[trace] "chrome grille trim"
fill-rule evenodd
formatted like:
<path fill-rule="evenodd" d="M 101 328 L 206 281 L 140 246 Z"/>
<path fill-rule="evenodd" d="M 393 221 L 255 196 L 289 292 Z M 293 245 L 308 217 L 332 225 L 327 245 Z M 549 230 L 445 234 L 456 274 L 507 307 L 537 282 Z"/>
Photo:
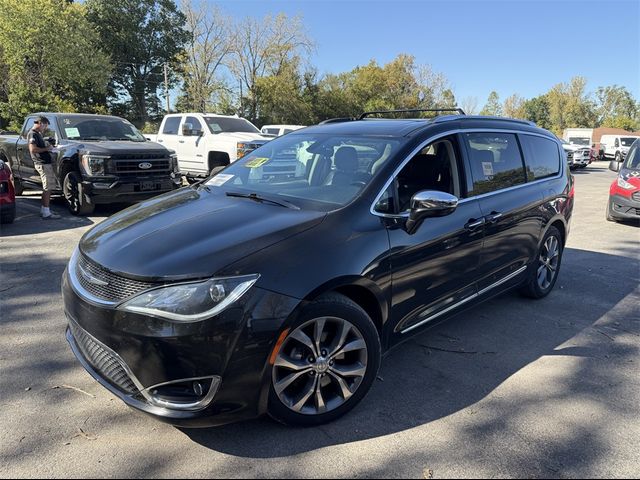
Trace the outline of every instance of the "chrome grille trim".
<path fill-rule="evenodd" d="M 77 261 L 70 270 L 74 275 L 77 281 L 82 287 L 94 297 L 110 303 L 119 303 L 126 299 L 145 291 L 158 286 L 158 284 L 149 282 L 142 282 L 135 280 L 128 279 L 112 273 L 108 270 L 93 263 L 87 259 L 80 253 L 77 257 Z"/>
<path fill-rule="evenodd" d="M 133 379 L 129 369 L 119 356 L 109 348 L 97 340 L 73 321 L 69 319 L 69 326 L 71 333 L 80 352 L 85 359 L 98 374 L 115 386 L 127 394 L 134 395 L 140 393 L 141 388 L 135 384 L 138 383 Z"/>
<path fill-rule="evenodd" d="M 634 194 L 633 192 L 632 199 L 635 201 L 640 201 L 640 192 L 635 192 Z"/>

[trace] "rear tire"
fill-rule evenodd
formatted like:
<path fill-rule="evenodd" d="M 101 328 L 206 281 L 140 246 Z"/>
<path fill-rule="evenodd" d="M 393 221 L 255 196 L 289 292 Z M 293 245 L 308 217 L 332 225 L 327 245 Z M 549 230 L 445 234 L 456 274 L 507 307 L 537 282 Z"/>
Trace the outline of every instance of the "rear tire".
<path fill-rule="evenodd" d="M 275 358 L 269 392 L 268 412 L 271 417 L 284 424 L 299 426 L 314 426 L 333 421 L 354 408 L 367 393 L 376 377 L 381 359 L 381 346 L 377 329 L 368 314 L 358 305 L 346 297 L 336 293 L 330 293 L 320 297 L 306 306 L 291 327 Z"/>
<path fill-rule="evenodd" d="M 558 229 L 552 226 L 547 232 L 544 237 L 536 257 L 536 261 L 529 267 L 528 278 L 525 284 L 521 287 L 520 292 L 524 296 L 535 299 L 540 299 L 548 295 L 552 290 L 557 280 L 561 264 L 563 250 L 562 237 Z"/>
<path fill-rule="evenodd" d="M 84 194 L 82 184 L 81 185 L 82 178 L 80 173 L 69 166 L 64 166 L 62 172 L 63 193 L 69 212 L 76 216 L 82 216 L 91 214 L 95 210 L 95 205 L 88 200 Z"/>

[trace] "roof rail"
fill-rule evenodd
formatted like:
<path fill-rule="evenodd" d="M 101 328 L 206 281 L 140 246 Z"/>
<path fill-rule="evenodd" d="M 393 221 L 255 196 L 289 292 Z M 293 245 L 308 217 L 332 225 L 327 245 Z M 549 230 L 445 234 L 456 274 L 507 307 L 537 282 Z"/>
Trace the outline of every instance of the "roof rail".
<path fill-rule="evenodd" d="M 361 120 L 371 115 L 383 114 L 392 113 L 400 113 L 423 112 L 456 112 L 460 115 L 466 115 L 464 111 L 460 108 L 444 108 L 440 109 L 408 109 L 390 110 L 386 110 L 365 112 L 361 114 L 358 120 Z"/>
<path fill-rule="evenodd" d="M 475 119 L 482 120 L 493 120 L 509 122 L 517 123 L 537 127 L 536 123 L 531 121 L 522 119 L 517 119 L 506 117 L 493 116 L 477 115 L 473 115 L 464 117 L 469 120 Z M 453 117 L 445 117 L 441 119 L 435 119 L 433 123 L 449 120 Z"/>
<path fill-rule="evenodd" d="M 353 117 L 340 117 L 338 118 L 333 118 L 327 119 L 318 123 L 320 125 L 325 124 L 352 121 L 356 119 Z"/>

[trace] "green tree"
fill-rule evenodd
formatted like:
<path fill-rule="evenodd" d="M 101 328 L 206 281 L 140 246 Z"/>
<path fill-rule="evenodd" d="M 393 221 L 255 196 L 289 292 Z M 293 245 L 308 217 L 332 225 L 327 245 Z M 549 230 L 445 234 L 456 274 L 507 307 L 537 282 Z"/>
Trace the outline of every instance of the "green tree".
<path fill-rule="evenodd" d="M 278 74 L 266 77 L 257 78 L 255 89 L 260 115 L 255 121 L 260 125 L 272 123 L 281 124 L 309 124 L 312 120 L 311 107 L 304 99 L 304 77 L 298 73 L 298 61 L 295 59 L 290 62 L 286 62 L 282 65 Z"/>
<path fill-rule="evenodd" d="M 596 92 L 596 111 L 598 119 L 598 123 L 604 126 L 615 126 L 612 124 L 618 124 L 623 123 L 631 126 L 635 121 L 640 120 L 638 106 L 631 93 L 624 86 L 612 85 L 614 86 L 599 87 Z"/>
<path fill-rule="evenodd" d="M 577 76 L 571 79 L 569 84 L 561 83 L 554 86 L 550 90 L 546 95 L 549 106 L 549 115 L 551 126 L 551 130 L 560 136 L 565 128 L 594 127 L 596 123 L 596 119 L 595 106 L 586 93 L 586 78 Z"/>
<path fill-rule="evenodd" d="M 19 128 L 25 115 L 37 111 L 67 111 L 104 112 L 108 79 L 111 69 L 108 57 L 98 49 L 99 40 L 87 18 L 85 6 L 60 0 L 48 0 L 39 2 L 34 10 L 34 4 L 17 0 L 0 0 L 0 101 L 0 116 L 4 124 L 13 129 Z"/>
<path fill-rule="evenodd" d="M 140 127 L 147 121 L 150 111 L 157 115 L 162 113 L 158 91 L 164 82 L 164 65 L 175 65 L 189 37 L 188 33 L 184 28 L 186 20 L 184 14 L 178 10 L 173 0 L 86 0 L 89 18 L 100 36 L 104 52 L 109 55 L 115 68 L 111 79 L 109 97 L 111 109 L 130 118 Z M 172 84 L 176 76 L 171 76 Z"/>
<path fill-rule="evenodd" d="M 525 100 L 522 107 L 524 114 L 524 119 L 532 121 L 542 128 L 549 129 L 551 128 L 549 105 L 546 95 L 542 95 L 528 100 Z"/>
<path fill-rule="evenodd" d="M 492 91 L 489 95 L 487 102 L 481 111 L 480 110 L 480 115 L 495 116 L 502 116 L 502 107 L 500 102 L 498 93 L 496 91 Z"/>

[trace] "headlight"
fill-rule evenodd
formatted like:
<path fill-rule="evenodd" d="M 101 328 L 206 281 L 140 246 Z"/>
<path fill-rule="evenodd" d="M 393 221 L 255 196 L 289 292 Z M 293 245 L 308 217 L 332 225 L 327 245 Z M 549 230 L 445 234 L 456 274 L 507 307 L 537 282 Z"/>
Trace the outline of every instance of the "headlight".
<path fill-rule="evenodd" d="M 617 185 L 622 188 L 627 190 L 631 190 L 636 188 L 635 186 L 631 184 L 626 181 L 621 177 L 618 177 L 617 181 Z"/>
<path fill-rule="evenodd" d="M 108 157 L 101 156 L 88 154 L 82 156 L 82 164 L 85 171 L 89 176 L 101 176 L 105 175 L 105 164 Z"/>
<path fill-rule="evenodd" d="M 170 155 L 172 166 L 172 170 L 175 172 L 173 173 L 178 173 L 180 172 L 177 154 L 176 155 L 175 153 Z"/>
<path fill-rule="evenodd" d="M 166 286 L 145 292 L 122 304 L 119 308 L 126 311 L 157 316 L 180 322 L 195 322 L 207 319 L 220 313 L 236 301 L 253 286 L 260 276 L 256 275 L 211 279 L 206 281 Z"/>

